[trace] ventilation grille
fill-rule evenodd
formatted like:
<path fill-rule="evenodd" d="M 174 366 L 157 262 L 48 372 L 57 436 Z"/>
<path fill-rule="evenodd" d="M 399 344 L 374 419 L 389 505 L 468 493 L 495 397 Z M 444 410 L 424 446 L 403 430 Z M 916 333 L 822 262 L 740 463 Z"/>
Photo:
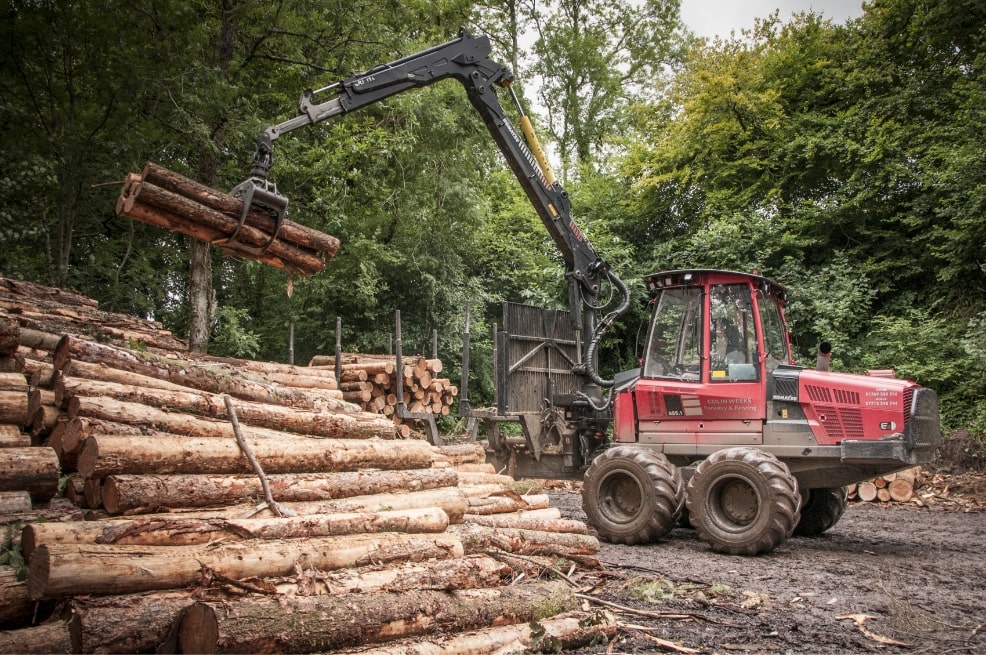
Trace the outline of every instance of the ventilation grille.
<path fill-rule="evenodd" d="M 858 406 L 860 401 L 859 393 L 855 391 L 838 389 L 831 389 L 814 385 L 806 385 L 806 391 L 811 401 L 822 403 L 833 403 L 839 405 L 849 405 Z"/>
<path fill-rule="evenodd" d="M 798 377 L 786 377 L 774 376 L 774 388 L 773 399 L 777 400 L 792 401 L 796 402 L 798 399 Z"/>
<path fill-rule="evenodd" d="M 863 430 L 862 412 L 856 408 L 838 408 L 832 405 L 819 405 L 815 407 L 818 418 L 828 437 L 835 440 L 852 439 L 862 439 L 864 435 Z"/>

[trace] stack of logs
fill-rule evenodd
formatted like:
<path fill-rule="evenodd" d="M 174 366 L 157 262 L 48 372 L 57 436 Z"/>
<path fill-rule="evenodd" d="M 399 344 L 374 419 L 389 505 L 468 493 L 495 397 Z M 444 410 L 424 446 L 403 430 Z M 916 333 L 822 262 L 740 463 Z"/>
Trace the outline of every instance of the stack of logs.
<path fill-rule="evenodd" d="M 408 411 L 415 413 L 431 413 L 437 416 L 448 415 L 459 389 L 447 378 L 437 377 L 444 370 L 441 360 L 415 356 L 402 358 L 402 371 L 398 371 L 395 357 L 391 355 L 369 354 L 345 354 L 340 357 L 341 381 L 339 386 L 344 399 L 357 405 L 364 411 L 391 416 L 398 425 L 403 422 L 396 413 L 398 382 L 398 373 L 402 374 L 403 400 Z M 314 370 L 335 370 L 335 356 L 314 356 L 308 366 Z"/>
<path fill-rule="evenodd" d="M 325 260 L 334 256 L 340 246 L 337 238 L 285 219 L 278 227 L 273 216 L 253 206 L 243 217 L 243 202 L 238 198 L 219 192 L 153 163 L 148 163 L 140 174 L 129 175 L 115 205 L 118 214 L 200 239 L 236 255 L 261 262 L 299 275 L 310 276 L 322 270 Z"/>
<path fill-rule="evenodd" d="M 866 502 L 899 502 L 904 503 L 912 501 L 915 497 L 915 488 L 921 477 L 921 467 L 914 467 L 894 473 L 879 476 L 873 479 L 849 486 L 848 491 L 850 500 L 858 500 Z"/>
<path fill-rule="evenodd" d="M 597 566 L 598 543 L 583 523 L 563 520 L 544 495 L 523 493 L 510 478 L 494 474 L 477 443 L 437 447 L 406 436 L 405 428 L 344 401 L 327 371 L 239 360 L 225 360 L 151 348 L 139 350 L 82 339 L 78 334 L 61 336 L 52 350 L 17 345 L 28 384 L 15 391 L 55 409 L 54 426 L 32 432 L 35 446 L 22 449 L 50 454 L 46 473 L 57 482 L 60 466 L 67 474 L 65 495 L 86 508 L 57 520 L 30 523 L 3 550 L 23 555 L 27 580 L 17 583 L 17 569 L 0 569 L 0 652 L 284 652 L 332 651 L 367 644 L 386 644 L 385 652 L 475 652 L 493 647 L 512 652 L 535 648 L 565 648 L 614 635 L 612 616 L 586 616 L 567 582 L 508 583 L 521 577 L 535 580 L 579 566 Z M 230 398 L 245 442 L 264 472 L 258 474 L 238 444 L 225 406 Z M 30 625 L 52 609 L 53 600 L 60 603 L 48 621 Z M 2 420 L 24 423 L 26 410 Z M 44 495 L 36 497 L 33 511 L 43 513 Z"/>

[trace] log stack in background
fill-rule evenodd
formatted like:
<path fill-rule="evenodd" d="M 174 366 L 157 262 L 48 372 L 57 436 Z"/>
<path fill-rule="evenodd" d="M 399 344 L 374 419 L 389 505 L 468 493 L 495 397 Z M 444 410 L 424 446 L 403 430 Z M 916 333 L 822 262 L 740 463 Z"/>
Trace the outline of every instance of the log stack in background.
<path fill-rule="evenodd" d="M 19 493 L 36 496 L 30 510 L 5 515 L 28 525 L 3 543 L 3 551 L 25 559 L 25 567 L 0 569 L 0 652 L 145 652 L 181 648 L 188 652 L 322 652 L 371 643 L 409 648 L 403 637 L 424 648 L 459 644 L 460 652 L 474 652 L 478 642 L 516 651 L 539 647 L 542 633 L 569 647 L 614 634 L 615 622 L 580 612 L 572 588 L 553 582 L 508 585 L 518 578 L 537 580 L 553 570 L 597 566 L 598 543 L 582 523 L 563 520 L 545 495 L 527 493 L 510 478 L 496 475 L 479 443 L 434 447 L 388 417 L 348 402 L 330 370 L 193 355 L 182 348 L 162 348 L 153 325 L 132 324 L 127 340 L 91 341 L 78 324 L 58 323 L 58 331 L 45 332 L 44 316 L 57 302 L 33 318 L 30 328 L 3 330 L 18 373 L 0 381 L 21 399 L 7 414 L 21 438 L 10 450 L 46 456 L 35 472 L 49 485 L 39 492 L 21 475 Z M 276 508 L 263 503 L 263 483 L 237 445 L 224 402 L 231 397 L 242 432 L 263 469 Z M 23 431 L 29 401 L 48 410 L 38 430 Z M 45 502 L 56 490 L 61 472 L 65 497 Z M 148 340 L 133 342 L 138 328 L 149 330 Z M 0 479 L 17 478 L 5 470 L 0 456 Z M 66 497 L 79 507 L 69 512 Z"/>
<path fill-rule="evenodd" d="M 914 467 L 894 473 L 879 476 L 873 479 L 849 486 L 848 491 L 850 500 L 857 500 L 865 502 L 894 502 L 905 503 L 917 500 L 919 505 L 921 500 L 914 494 L 921 480 L 921 467 Z"/>
<path fill-rule="evenodd" d="M 334 256 L 339 247 L 339 241 L 334 237 L 285 219 L 278 230 L 273 218 L 265 212 L 252 207 L 240 226 L 243 203 L 240 199 L 212 189 L 153 163 L 148 163 L 140 174 L 129 174 L 116 204 L 118 214 L 194 237 L 226 250 L 238 256 L 258 261 L 299 275 L 310 276 L 323 269 L 324 261 Z"/>
<path fill-rule="evenodd" d="M 443 369 L 442 360 L 420 356 L 402 357 L 402 370 L 398 371 L 395 356 L 378 354 L 343 354 L 340 359 L 341 380 L 340 387 L 346 400 L 355 404 L 365 411 L 392 417 L 397 424 L 402 424 L 403 420 L 397 416 L 396 407 L 401 399 L 397 397 L 398 375 L 403 375 L 403 402 L 411 413 L 430 413 L 436 416 L 448 415 L 459 388 L 452 384 L 450 379 L 439 377 Z M 335 370 L 335 356 L 314 356 L 308 367 L 315 370 Z"/>

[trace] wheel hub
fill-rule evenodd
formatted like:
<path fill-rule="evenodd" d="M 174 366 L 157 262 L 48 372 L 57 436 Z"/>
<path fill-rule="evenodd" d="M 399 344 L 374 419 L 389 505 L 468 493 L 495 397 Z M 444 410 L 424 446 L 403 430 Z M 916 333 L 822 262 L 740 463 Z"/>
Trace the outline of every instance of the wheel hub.
<path fill-rule="evenodd" d="M 640 512 L 643 501 L 643 491 L 635 479 L 628 475 L 612 474 L 600 486 L 600 508 L 610 520 L 617 522 L 628 522 L 633 520 Z"/>
<path fill-rule="evenodd" d="M 720 507 L 724 517 L 733 522 L 740 525 L 747 525 L 755 519 L 759 510 L 759 500 L 755 489 L 743 480 L 729 480 L 722 485 L 718 494 Z"/>

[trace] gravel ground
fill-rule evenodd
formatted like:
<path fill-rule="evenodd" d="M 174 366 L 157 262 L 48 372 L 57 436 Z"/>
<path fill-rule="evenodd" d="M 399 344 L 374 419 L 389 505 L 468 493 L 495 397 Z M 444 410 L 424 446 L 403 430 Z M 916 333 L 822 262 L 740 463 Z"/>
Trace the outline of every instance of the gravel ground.
<path fill-rule="evenodd" d="M 585 573 L 587 602 L 604 601 L 612 604 L 622 627 L 616 640 L 578 653 L 642 653 L 646 652 L 843 654 L 848 653 L 986 653 L 986 513 L 897 505 L 877 505 L 851 504 L 840 522 L 822 537 L 794 537 L 770 554 L 751 558 L 713 554 L 691 529 L 675 529 L 668 538 L 651 545 L 630 547 L 603 543 L 599 556 L 605 570 Z M 585 520 L 578 490 L 551 490 L 552 502 L 566 518 Z"/>

